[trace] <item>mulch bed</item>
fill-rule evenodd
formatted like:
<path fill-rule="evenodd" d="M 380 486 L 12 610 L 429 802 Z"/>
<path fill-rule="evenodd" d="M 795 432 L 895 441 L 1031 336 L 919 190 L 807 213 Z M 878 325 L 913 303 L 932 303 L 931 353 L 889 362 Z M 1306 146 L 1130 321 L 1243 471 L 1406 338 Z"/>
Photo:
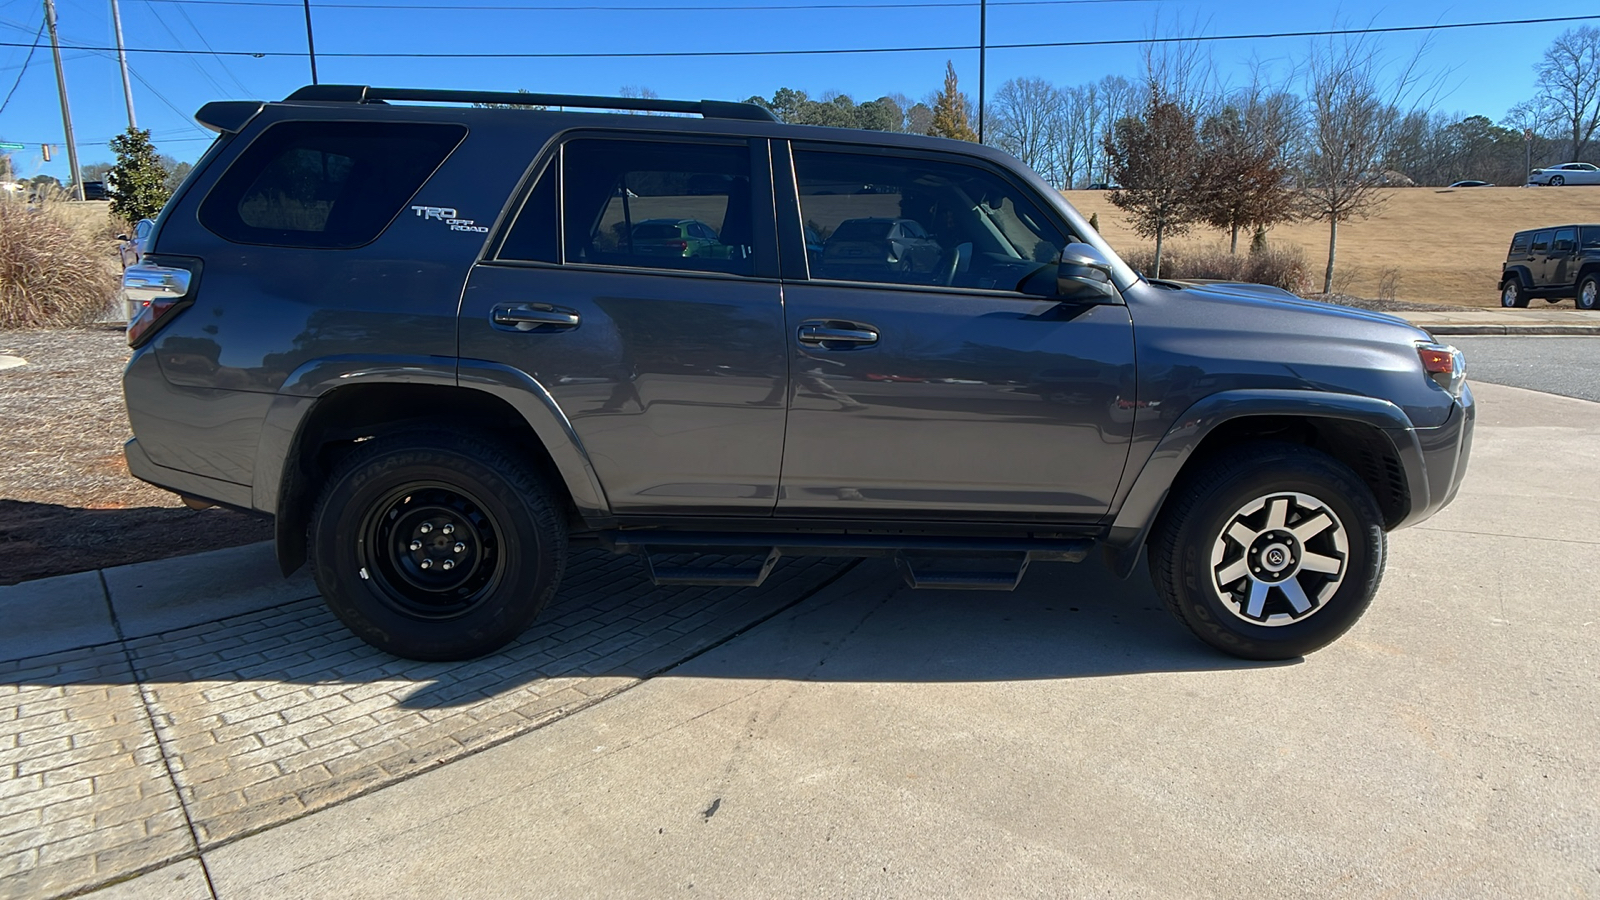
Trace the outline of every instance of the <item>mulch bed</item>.
<path fill-rule="evenodd" d="M 271 521 L 225 510 L 192 511 L 183 506 L 177 496 L 134 479 L 127 471 L 121 445 L 130 435 L 120 378 L 130 353 L 121 326 L 88 327 L 0 332 L 0 354 L 25 358 L 29 364 L 0 371 L 0 586 L 38 578 L 240 545 L 272 538 Z"/>

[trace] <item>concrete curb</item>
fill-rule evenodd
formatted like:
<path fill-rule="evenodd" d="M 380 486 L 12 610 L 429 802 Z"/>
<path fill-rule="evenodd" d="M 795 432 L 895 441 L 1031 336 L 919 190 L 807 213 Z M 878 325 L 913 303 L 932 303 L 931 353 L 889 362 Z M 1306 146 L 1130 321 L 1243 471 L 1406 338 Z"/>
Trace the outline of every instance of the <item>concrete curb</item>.
<path fill-rule="evenodd" d="M 1412 323 L 1434 335 L 1512 335 L 1535 336 L 1564 335 L 1600 335 L 1600 324 L 1592 325 L 1554 325 L 1444 324 L 1435 326 L 1424 323 Z"/>

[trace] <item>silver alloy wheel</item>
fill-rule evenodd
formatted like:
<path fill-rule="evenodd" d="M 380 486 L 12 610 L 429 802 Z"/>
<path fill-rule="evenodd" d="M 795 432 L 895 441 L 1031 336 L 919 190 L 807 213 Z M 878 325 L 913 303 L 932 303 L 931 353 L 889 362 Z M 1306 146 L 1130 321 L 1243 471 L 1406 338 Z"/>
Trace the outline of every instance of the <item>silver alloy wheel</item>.
<path fill-rule="evenodd" d="M 1600 299 L 1600 281 L 1590 278 L 1585 280 L 1581 288 L 1577 303 L 1580 308 L 1587 310 L 1595 309 Z"/>
<path fill-rule="evenodd" d="M 1328 505 L 1305 493 L 1292 492 L 1265 495 L 1245 504 L 1232 515 L 1214 542 L 1211 558 L 1214 591 L 1226 610 L 1251 625 L 1276 627 L 1300 622 L 1322 609 L 1341 584 L 1348 567 L 1348 535 L 1342 522 Z"/>
<path fill-rule="evenodd" d="M 1510 308 L 1515 307 L 1519 288 L 1515 282 L 1508 281 L 1503 285 L 1501 302 L 1503 307 Z"/>

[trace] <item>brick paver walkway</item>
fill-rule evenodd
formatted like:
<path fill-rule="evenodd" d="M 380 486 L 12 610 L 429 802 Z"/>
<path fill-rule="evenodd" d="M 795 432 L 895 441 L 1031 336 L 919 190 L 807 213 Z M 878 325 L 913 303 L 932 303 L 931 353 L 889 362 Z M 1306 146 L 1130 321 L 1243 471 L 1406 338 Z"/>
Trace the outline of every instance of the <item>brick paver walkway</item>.
<path fill-rule="evenodd" d="M 79 891 L 180 859 L 496 744 L 612 695 L 744 629 L 814 591 L 848 565 L 842 560 L 786 560 L 760 589 L 655 588 L 637 560 L 590 551 L 574 555 L 559 598 L 530 631 L 504 652 L 470 663 L 415 663 L 380 654 L 351 635 L 316 599 L 121 643 L 0 664 L 0 897 L 54 897 Z"/>

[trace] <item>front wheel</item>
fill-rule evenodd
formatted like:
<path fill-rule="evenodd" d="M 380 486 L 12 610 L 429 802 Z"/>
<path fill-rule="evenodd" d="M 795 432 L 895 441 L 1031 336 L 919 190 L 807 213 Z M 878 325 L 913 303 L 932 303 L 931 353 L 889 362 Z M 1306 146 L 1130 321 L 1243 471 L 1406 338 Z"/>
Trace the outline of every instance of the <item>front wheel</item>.
<path fill-rule="evenodd" d="M 1578 309 L 1592 311 L 1600 307 L 1600 273 L 1592 273 L 1587 275 L 1580 281 L 1575 300 Z"/>
<path fill-rule="evenodd" d="M 1528 299 L 1519 281 L 1514 277 L 1503 282 L 1501 288 L 1501 304 L 1503 308 L 1526 308 L 1528 304 Z"/>
<path fill-rule="evenodd" d="M 376 439 L 363 443 L 333 471 L 312 515 L 310 542 L 312 570 L 328 606 L 352 631 L 373 646 L 402 657 L 421 660 L 460 660 L 491 653 L 521 634 L 555 594 L 566 562 L 566 526 L 537 475 L 518 457 L 488 440 L 468 435 L 424 433 Z"/>
<path fill-rule="evenodd" d="M 1149 564 L 1156 587 L 1172 614 L 1209 645 L 1238 657 L 1259 660 L 1292 659 L 1312 652 L 1334 641 L 1359 619 L 1378 589 L 1385 563 L 1386 541 L 1381 513 L 1367 486 L 1347 467 L 1322 453 L 1294 444 L 1260 444 L 1215 459 L 1175 493 L 1150 546 Z"/>
<path fill-rule="evenodd" d="M 1549 186 L 1563 186 L 1565 182 L 1564 176 L 1557 175 L 1551 177 L 1549 181 Z"/>

